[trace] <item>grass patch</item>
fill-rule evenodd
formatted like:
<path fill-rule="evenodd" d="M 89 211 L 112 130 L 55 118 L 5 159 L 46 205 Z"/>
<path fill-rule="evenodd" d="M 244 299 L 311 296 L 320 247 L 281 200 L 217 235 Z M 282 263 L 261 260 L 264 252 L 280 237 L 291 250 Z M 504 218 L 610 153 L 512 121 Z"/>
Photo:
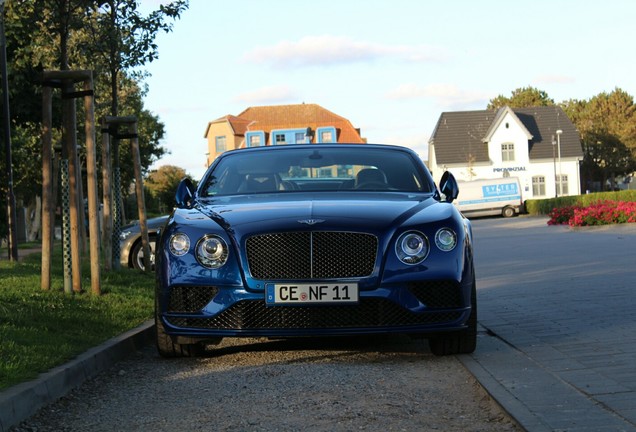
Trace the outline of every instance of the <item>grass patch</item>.
<path fill-rule="evenodd" d="M 90 293 L 90 266 L 87 258 L 82 266 L 82 283 L 85 293 L 68 295 L 63 293 L 63 281 L 61 252 L 59 247 L 54 251 L 50 291 L 41 291 L 41 254 L 37 253 L 25 257 L 19 262 L 0 261 L 0 360 L 0 390 L 34 378 L 38 375 L 75 357 L 88 349 L 137 326 L 153 316 L 154 275 L 126 269 L 101 273 L 102 295 L 98 297 Z"/>

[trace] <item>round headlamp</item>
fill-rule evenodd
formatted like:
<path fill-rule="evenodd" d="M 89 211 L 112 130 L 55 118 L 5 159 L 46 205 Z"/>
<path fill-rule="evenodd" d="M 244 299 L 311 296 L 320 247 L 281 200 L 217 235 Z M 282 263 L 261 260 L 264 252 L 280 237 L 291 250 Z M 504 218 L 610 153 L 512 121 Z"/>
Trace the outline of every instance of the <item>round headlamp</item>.
<path fill-rule="evenodd" d="M 226 263 L 228 256 L 228 248 L 226 243 L 221 237 L 214 235 L 207 235 L 199 240 L 196 247 L 196 256 L 201 265 L 208 268 L 215 269 L 222 267 Z"/>
<path fill-rule="evenodd" d="M 396 243 L 396 253 L 398 257 L 403 263 L 411 265 L 417 264 L 423 261 L 427 257 L 429 250 L 429 245 L 428 240 L 424 234 L 416 231 L 411 231 L 401 234 Z"/>
<path fill-rule="evenodd" d="M 456 233 L 452 230 L 448 228 L 443 228 L 438 230 L 435 237 L 435 242 L 438 248 L 443 251 L 447 252 L 453 250 L 457 244 L 457 237 Z"/>
<path fill-rule="evenodd" d="M 188 251 L 190 247 L 190 239 L 186 234 L 182 233 L 175 233 L 170 237 L 169 244 L 169 248 L 171 253 L 176 256 L 181 256 L 185 255 Z"/>

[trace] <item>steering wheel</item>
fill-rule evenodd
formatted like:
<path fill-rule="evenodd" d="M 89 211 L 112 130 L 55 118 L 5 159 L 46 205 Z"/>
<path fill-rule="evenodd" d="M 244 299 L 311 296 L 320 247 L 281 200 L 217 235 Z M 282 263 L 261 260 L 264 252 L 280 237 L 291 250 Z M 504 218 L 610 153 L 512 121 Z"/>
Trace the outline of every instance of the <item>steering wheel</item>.
<path fill-rule="evenodd" d="M 386 183 L 378 181 L 369 181 L 371 182 L 366 182 L 358 185 L 354 188 L 357 189 L 379 189 L 383 190 L 388 189 L 388 185 Z"/>

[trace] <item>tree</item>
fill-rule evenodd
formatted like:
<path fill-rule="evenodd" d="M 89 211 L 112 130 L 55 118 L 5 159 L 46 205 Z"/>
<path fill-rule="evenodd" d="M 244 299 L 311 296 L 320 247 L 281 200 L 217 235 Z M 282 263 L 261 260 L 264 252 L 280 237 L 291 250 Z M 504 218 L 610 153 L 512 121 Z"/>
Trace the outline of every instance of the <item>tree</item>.
<path fill-rule="evenodd" d="M 633 172 L 636 168 L 636 108 L 632 97 L 621 89 L 617 88 L 610 93 L 603 92 L 587 101 L 570 100 L 562 104 L 564 110 L 576 126 L 580 134 L 584 149 L 583 176 L 585 180 L 599 182 L 603 188 L 607 185 L 614 188 L 615 182 L 615 177 Z"/>
<path fill-rule="evenodd" d="M 183 178 L 188 177 L 184 169 L 170 165 L 165 165 L 151 172 L 146 179 L 145 185 L 152 195 L 159 202 L 159 212 L 164 214 L 174 207 L 175 199 L 175 193 L 179 183 Z"/>
<path fill-rule="evenodd" d="M 555 105 L 554 100 L 548 97 L 547 93 L 544 91 L 530 86 L 528 87 L 520 88 L 513 90 L 510 97 L 507 97 L 500 95 L 495 98 L 490 100 L 487 109 L 492 110 L 496 110 L 502 107 L 507 106 L 514 108 L 518 108 L 538 106 L 550 106 Z"/>
<path fill-rule="evenodd" d="M 41 192 L 41 172 L 34 168 L 41 167 L 39 144 L 40 124 L 42 115 L 41 72 L 46 69 L 86 69 L 95 71 L 95 118 L 113 114 L 111 101 L 116 99 L 117 115 L 137 116 L 138 120 L 142 170 L 146 171 L 150 165 L 166 152 L 159 144 L 164 135 L 164 126 L 158 117 L 143 108 L 144 87 L 142 81 L 144 74 L 138 68 L 158 57 L 158 48 L 154 41 L 157 31 L 171 29 L 166 19 L 177 17 L 187 6 L 187 0 L 161 7 L 146 18 L 138 16 L 136 1 L 72 0 L 13 0 L 7 3 L 5 26 L 7 41 L 7 56 L 10 60 L 9 69 L 14 161 L 14 179 L 17 200 L 26 207 Z M 130 27 L 119 27 L 124 35 L 117 45 L 124 59 L 113 76 L 108 74 L 107 54 L 102 53 L 104 38 L 98 46 L 88 24 L 102 18 L 108 6 L 125 4 L 128 9 L 118 10 L 119 18 L 125 23 L 127 19 L 132 23 Z M 133 179 L 131 164 L 122 163 L 122 185 L 125 192 Z M 53 116 L 55 123 L 61 118 L 59 92 L 54 92 Z M 130 145 L 121 152 L 121 161 L 130 160 Z M 82 107 L 78 111 L 78 125 L 84 124 Z M 112 77 L 116 77 L 117 91 L 112 94 Z M 78 143 L 83 143 L 84 130 L 80 126 Z M 0 165 L 0 180 L 6 171 L 1 160 Z M 53 131 L 56 144 L 60 135 L 60 129 Z M 5 212 L 0 212 L 0 227 L 6 217 Z M 80 159 L 84 150 L 80 147 Z"/>
<path fill-rule="evenodd" d="M 136 68 L 152 61 L 158 57 L 158 47 L 154 41 L 159 31 L 171 32 L 172 24 L 167 22 L 167 18 L 177 19 L 188 6 L 187 0 L 178 0 L 165 5 L 160 5 L 160 9 L 151 13 L 148 17 L 142 17 L 138 11 L 138 0 L 101 0 L 93 3 L 93 7 L 87 10 L 90 26 L 91 42 L 87 47 L 88 51 L 96 56 L 108 74 L 110 82 L 111 106 L 111 115 L 119 116 L 118 97 L 118 82 L 122 71 L 132 71 Z"/>

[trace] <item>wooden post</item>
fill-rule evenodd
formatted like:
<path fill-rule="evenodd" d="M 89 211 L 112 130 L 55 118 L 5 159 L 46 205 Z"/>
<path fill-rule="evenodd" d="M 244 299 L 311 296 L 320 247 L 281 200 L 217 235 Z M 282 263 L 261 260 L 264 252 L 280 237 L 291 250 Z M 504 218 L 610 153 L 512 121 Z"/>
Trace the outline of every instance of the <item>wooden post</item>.
<path fill-rule="evenodd" d="M 86 144 L 87 192 L 89 219 L 89 227 L 91 271 L 91 289 L 93 294 L 101 296 L 100 267 L 101 262 L 100 255 L 99 210 L 98 205 L 97 170 L 96 159 L 97 155 L 96 142 L 93 95 L 92 96 L 93 84 L 92 75 L 84 82 L 84 90 L 86 94 L 84 97 L 84 106 L 86 115 L 85 124 Z"/>
<path fill-rule="evenodd" d="M 111 173 L 112 167 L 110 149 L 110 137 L 105 120 L 103 118 L 101 123 L 102 129 L 102 170 L 103 192 L 103 229 L 102 242 L 104 257 L 104 269 L 109 272 L 113 267 L 112 247 L 113 241 L 112 237 L 113 227 L 112 200 Z"/>
<path fill-rule="evenodd" d="M 54 233 L 54 198 L 53 194 L 52 143 L 52 87 L 45 86 L 43 89 L 42 102 L 42 134 L 41 138 L 42 144 L 42 158 L 43 162 L 42 173 L 42 242 L 41 285 L 41 290 L 50 290 L 51 286 L 51 279 L 52 245 Z"/>
<path fill-rule="evenodd" d="M 150 272 L 150 255 L 149 238 L 148 234 L 144 193 L 143 186 L 143 181 L 141 173 L 141 168 L 139 144 L 137 134 L 137 122 L 135 121 L 132 125 L 132 132 L 133 136 L 132 141 L 132 150 L 135 178 L 137 202 L 139 215 L 139 222 L 142 238 L 142 242 L 144 266 L 144 272 Z"/>
<path fill-rule="evenodd" d="M 66 152 L 69 164 L 69 196 L 70 218 L 70 244 L 72 275 L 72 288 L 74 292 L 82 292 L 81 269 L 80 240 L 80 209 L 84 208 L 79 204 L 78 181 L 80 177 L 78 172 L 79 168 L 75 127 L 76 125 L 76 111 L 74 99 L 70 98 L 64 98 L 64 94 L 73 94 L 73 83 L 65 80 L 65 85 L 63 89 L 63 123 Z"/>
<path fill-rule="evenodd" d="M 65 291 L 71 291 L 71 283 L 73 292 L 81 292 L 81 259 L 80 238 L 80 233 L 85 231 L 83 225 L 83 209 L 80 166 L 77 149 L 76 126 L 76 109 L 74 99 L 80 96 L 74 92 L 74 82 L 92 81 L 92 71 L 67 71 L 44 71 L 43 76 L 43 84 L 44 88 L 53 87 L 62 88 L 62 96 L 64 156 L 68 159 L 69 207 L 69 217 L 70 239 L 69 244 L 65 244 L 64 251 L 65 256 L 70 253 L 71 269 L 68 279 L 65 267 Z M 94 145 L 94 119 L 92 128 Z M 94 111 L 90 114 L 94 117 Z M 84 239 L 81 245 L 85 245 Z"/>

